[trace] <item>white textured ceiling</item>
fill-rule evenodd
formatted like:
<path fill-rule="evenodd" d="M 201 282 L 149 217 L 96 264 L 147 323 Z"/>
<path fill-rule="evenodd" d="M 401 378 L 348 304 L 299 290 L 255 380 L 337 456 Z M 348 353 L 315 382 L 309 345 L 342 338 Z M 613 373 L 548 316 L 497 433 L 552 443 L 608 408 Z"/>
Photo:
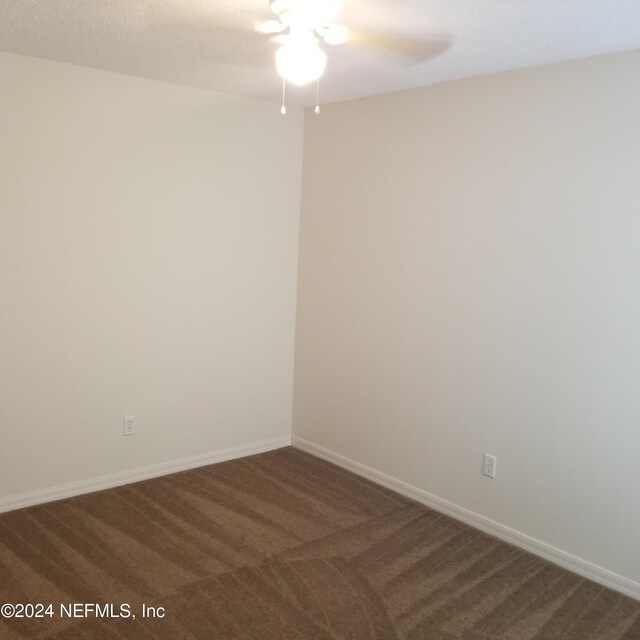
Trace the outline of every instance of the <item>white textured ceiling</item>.
<path fill-rule="evenodd" d="M 403 33 L 409 38 L 430 38 L 423 48 L 412 47 L 405 58 L 384 55 L 358 42 L 327 48 L 329 60 L 321 85 L 321 103 L 326 103 L 436 83 L 491 72 L 640 48 L 640 0 L 346 0 L 339 21 L 360 31 Z M 0 50 L 35 56 L 225 92 L 278 101 L 281 89 L 274 65 L 275 44 L 253 30 L 256 21 L 272 18 L 267 0 L 0 0 Z M 288 90 L 288 102 L 308 106 L 315 102 L 315 86 Z"/>

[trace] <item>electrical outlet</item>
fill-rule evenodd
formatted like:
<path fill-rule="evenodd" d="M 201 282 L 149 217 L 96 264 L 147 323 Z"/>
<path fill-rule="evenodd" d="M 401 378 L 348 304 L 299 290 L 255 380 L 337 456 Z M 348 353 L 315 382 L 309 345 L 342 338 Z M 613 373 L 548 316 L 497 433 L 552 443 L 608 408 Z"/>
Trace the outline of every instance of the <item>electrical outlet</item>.
<path fill-rule="evenodd" d="M 497 459 L 495 456 L 485 453 L 483 459 L 483 474 L 488 477 L 492 478 L 496 478 L 496 473 Z"/>
<path fill-rule="evenodd" d="M 124 418 L 124 427 L 123 431 L 125 436 L 134 435 L 136 432 L 135 416 L 128 416 Z"/>

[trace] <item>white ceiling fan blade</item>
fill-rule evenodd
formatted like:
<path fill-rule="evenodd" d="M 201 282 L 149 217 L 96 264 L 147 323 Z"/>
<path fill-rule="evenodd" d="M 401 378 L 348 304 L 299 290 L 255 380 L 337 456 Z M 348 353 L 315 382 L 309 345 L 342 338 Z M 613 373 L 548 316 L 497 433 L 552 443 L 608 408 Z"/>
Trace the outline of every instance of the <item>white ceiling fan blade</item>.
<path fill-rule="evenodd" d="M 344 0 L 344 4 L 338 20 L 352 28 L 350 42 L 357 45 L 362 45 L 387 57 L 411 64 L 418 64 L 434 57 L 449 48 L 454 39 L 446 17 L 442 14 L 430 9 L 427 3 L 421 0 Z"/>
<path fill-rule="evenodd" d="M 432 38 L 411 35 L 391 34 L 377 34 L 352 31 L 349 40 L 353 44 L 363 46 L 377 53 L 400 63 L 416 65 L 436 57 L 449 49 L 453 42 L 453 36 Z"/>
<path fill-rule="evenodd" d="M 282 33 L 288 26 L 277 20 L 268 20 L 260 23 L 256 23 L 255 28 L 258 33 L 265 34 L 275 34 Z"/>

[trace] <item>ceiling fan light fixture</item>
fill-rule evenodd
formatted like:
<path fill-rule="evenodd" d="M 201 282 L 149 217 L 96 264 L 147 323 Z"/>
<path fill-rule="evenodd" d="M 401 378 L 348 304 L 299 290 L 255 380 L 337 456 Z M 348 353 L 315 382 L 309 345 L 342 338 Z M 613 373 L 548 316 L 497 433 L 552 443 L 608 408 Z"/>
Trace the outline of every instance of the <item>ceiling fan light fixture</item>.
<path fill-rule="evenodd" d="M 308 38 L 295 38 L 282 45 L 276 52 L 276 65 L 279 75 L 287 81 L 298 86 L 303 86 L 321 77 L 325 70 L 327 58 L 326 54 L 319 46 L 314 37 Z"/>

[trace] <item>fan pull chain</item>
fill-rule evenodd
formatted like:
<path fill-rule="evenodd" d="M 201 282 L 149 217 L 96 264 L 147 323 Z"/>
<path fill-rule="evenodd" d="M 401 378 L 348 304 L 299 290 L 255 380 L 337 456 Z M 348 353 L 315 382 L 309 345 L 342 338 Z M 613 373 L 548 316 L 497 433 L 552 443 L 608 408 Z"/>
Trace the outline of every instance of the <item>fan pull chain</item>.
<path fill-rule="evenodd" d="M 282 115 L 286 115 L 286 108 L 285 104 L 286 92 L 286 81 L 283 77 L 282 98 L 282 104 L 281 109 L 280 111 Z"/>
<path fill-rule="evenodd" d="M 316 87 L 316 105 L 314 111 L 316 115 L 320 114 L 319 97 L 319 88 L 320 80 L 318 77 Z"/>

